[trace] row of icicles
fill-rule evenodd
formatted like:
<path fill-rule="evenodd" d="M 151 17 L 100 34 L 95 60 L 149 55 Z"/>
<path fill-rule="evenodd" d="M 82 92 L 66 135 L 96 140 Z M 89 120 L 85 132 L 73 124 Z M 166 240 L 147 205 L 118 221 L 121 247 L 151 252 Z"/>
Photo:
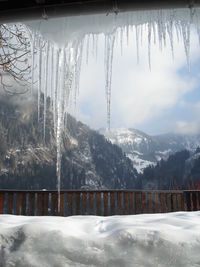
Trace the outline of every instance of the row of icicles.
<path fill-rule="evenodd" d="M 64 47 L 59 48 L 51 42 L 43 38 L 39 32 L 35 31 L 31 31 L 32 57 L 32 79 L 31 86 L 32 90 L 38 89 L 38 120 L 41 116 L 40 106 L 42 93 L 44 96 L 44 111 L 43 115 L 44 127 L 44 138 L 45 140 L 46 128 L 47 98 L 50 98 L 51 108 L 53 113 L 54 127 L 54 132 L 56 137 L 57 147 L 57 162 L 56 166 L 58 195 L 60 196 L 61 161 L 61 154 L 62 132 L 64 125 L 65 118 L 71 102 L 75 103 L 79 92 L 79 83 L 83 51 L 86 53 L 86 62 L 92 49 L 97 56 L 98 54 L 98 37 L 99 33 L 87 33 L 76 36 L 76 40 L 67 40 Z M 189 69 L 190 33 L 191 24 L 195 24 L 198 36 L 200 36 L 199 25 L 199 12 L 188 9 L 188 18 L 183 17 L 183 19 L 176 17 L 176 12 L 171 10 L 164 13 L 160 11 L 149 12 L 145 24 L 131 24 L 131 21 L 135 21 L 135 17 L 131 20 L 130 14 L 127 21 L 126 14 L 120 16 L 120 21 L 124 15 L 124 21 L 121 27 L 117 24 L 117 15 L 110 32 L 104 33 L 105 41 L 105 54 L 104 58 L 105 66 L 105 86 L 107 113 L 107 126 L 110 130 L 111 103 L 112 66 L 115 42 L 120 42 L 121 46 L 121 51 L 123 51 L 124 38 L 129 43 L 129 38 L 135 38 L 137 51 L 137 59 L 139 62 L 139 49 L 146 33 L 148 37 L 148 48 L 149 68 L 151 68 L 151 46 L 152 42 L 156 43 L 158 41 L 160 49 L 164 48 L 168 37 L 171 45 L 172 58 L 174 54 L 174 34 L 176 34 L 178 40 L 183 42 L 185 51 L 187 64 Z M 59 198 L 58 209 L 60 209 L 60 197 Z M 134 32 L 135 37 L 132 37 Z"/>

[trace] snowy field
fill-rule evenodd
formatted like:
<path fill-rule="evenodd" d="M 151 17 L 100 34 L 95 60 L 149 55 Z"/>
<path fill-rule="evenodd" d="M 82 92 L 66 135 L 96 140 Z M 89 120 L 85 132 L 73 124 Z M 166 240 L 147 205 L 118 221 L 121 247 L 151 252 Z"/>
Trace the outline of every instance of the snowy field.
<path fill-rule="evenodd" d="M 200 266 L 200 212 L 179 212 L 175 213 L 146 215 L 120 216 L 107 217 L 85 216 L 77 216 L 65 218 L 61 217 L 29 217 L 6 215 L 0 215 L 0 267 L 37 267 L 92 266 L 120 266 L 124 267 L 129 266 L 140 267 L 144 266 L 153 267 L 160 266 L 193 267 Z"/>

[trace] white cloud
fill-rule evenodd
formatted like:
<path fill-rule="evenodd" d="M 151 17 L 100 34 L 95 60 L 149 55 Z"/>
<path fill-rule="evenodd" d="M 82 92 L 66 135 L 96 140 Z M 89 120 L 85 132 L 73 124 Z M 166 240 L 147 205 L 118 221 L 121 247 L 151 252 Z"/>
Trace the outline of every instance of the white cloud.
<path fill-rule="evenodd" d="M 183 96 L 194 89 L 197 83 L 195 78 L 187 74 L 184 76 L 180 73 L 181 69 L 186 66 L 186 60 L 184 50 L 183 43 L 178 43 L 176 39 L 174 45 L 175 56 L 174 61 L 172 59 L 170 46 L 168 41 L 165 49 L 161 52 L 157 45 L 152 45 L 151 58 L 151 72 L 148 66 L 148 50 L 147 39 L 140 49 L 140 62 L 138 66 L 137 61 L 135 41 L 131 35 L 129 48 L 124 43 L 123 56 L 120 55 L 120 45 L 117 44 L 114 52 L 113 71 L 112 94 L 111 117 L 111 126 L 116 127 L 133 127 L 137 128 L 153 119 L 158 120 L 162 118 L 163 113 L 167 110 L 172 108 L 182 101 Z M 105 126 L 106 122 L 106 107 L 104 81 L 103 40 L 100 38 L 99 52 L 97 61 L 90 56 L 89 65 L 83 64 L 81 76 L 81 81 L 79 101 L 79 118 L 91 126 L 97 128 Z M 191 56 L 191 64 L 199 58 L 199 47 L 197 37 L 192 31 Z M 176 126 L 184 128 L 179 121 Z"/>
<path fill-rule="evenodd" d="M 200 132 L 200 102 L 196 102 L 198 103 L 191 105 L 191 112 L 193 116 L 192 115 L 192 119 L 188 120 L 181 120 L 176 122 L 175 132 L 183 134 L 196 134 Z"/>

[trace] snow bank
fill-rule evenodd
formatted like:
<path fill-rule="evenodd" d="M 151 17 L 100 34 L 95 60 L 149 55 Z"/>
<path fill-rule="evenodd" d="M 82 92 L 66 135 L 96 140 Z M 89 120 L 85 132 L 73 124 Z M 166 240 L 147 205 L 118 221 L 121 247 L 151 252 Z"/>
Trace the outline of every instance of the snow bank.
<path fill-rule="evenodd" d="M 56 267 L 73 266 L 135 266 L 154 266 L 158 266 L 193 267 L 200 266 L 200 212 L 178 212 L 176 213 L 145 215 L 102 217 L 90 216 L 77 216 L 65 218 L 59 217 L 29 217 L 6 215 L 0 215 L 0 267 L 9 267 L 13 266 L 22 267 L 48 267 L 52 266 Z"/>

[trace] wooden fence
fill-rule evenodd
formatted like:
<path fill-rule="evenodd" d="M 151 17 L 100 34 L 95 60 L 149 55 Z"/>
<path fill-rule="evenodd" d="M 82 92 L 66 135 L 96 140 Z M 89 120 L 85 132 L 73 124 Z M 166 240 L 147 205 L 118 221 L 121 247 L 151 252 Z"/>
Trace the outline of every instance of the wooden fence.
<path fill-rule="evenodd" d="M 144 213 L 160 213 L 180 211 L 195 211 L 200 210 L 200 191 L 148 191 L 126 190 L 79 190 L 63 190 L 60 194 L 60 211 L 58 211 L 58 193 L 55 191 L 32 191 L 0 190 L 0 214 L 30 215 L 31 216 L 61 216 L 84 215 L 96 215 L 101 216 L 139 214 Z"/>

